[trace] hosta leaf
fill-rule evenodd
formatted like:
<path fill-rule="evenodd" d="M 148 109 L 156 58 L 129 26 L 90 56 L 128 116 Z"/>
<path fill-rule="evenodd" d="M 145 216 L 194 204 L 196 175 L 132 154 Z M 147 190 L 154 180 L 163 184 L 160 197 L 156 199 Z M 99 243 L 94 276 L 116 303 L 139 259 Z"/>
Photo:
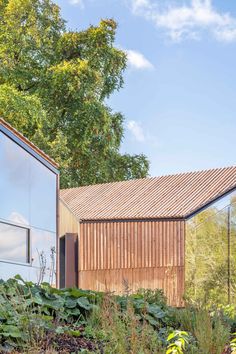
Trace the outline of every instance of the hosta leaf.
<path fill-rule="evenodd" d="M 91 305 L 86 297 L 81 297 L 77 299 L 77 302 L 80 307 L 86 310 L 90 310 L 92 307 L 92 305 Z"/>
<path fill-rule="evenodd" d="M 79 309 L 80 308 L 75 308 L 71 309 L 68 309 L 66 312 L 68 316 L 79 316 L 81 313 Z"/>
<path fill-rule="evenodd" d="M 33 299 L 33 301 L 35 304 L 42 305 L 43 304 L 43 300 L 42 297 L 41 297 L 37 294 Z"/>
<path fill-rule="evenodd" d="M 65 305 L 66 307 L 71 308 L 75 308 L 77 305 L 77 300 L 75 299 L 68 298 L 67 300 L 66 298 Z"/>
<path fill-rule="evenodd" d="M 160 307 L 154 304 L 152 304 L 148 306 L 148 313 L 153 315 L 154 316 L 156 317 L 154 318 L 160 319 L 164 318 L 166 314 Z"/>
<path fill-rule="evenodd" d="M 156 326 L 158 325 L 158 321 L 153 318 L 152 316 L 147 314 L 148 315 L 144 315 L 146 316 L 144 317 L 146 321 L 148 321 L 151 325 Z"/>
<path fill-rule="evenodd" d="M 84 291 L 83 291 L 80 289 L 75 288 L 72 288 L 69 290 L 69 294 L 72 296 L 77 298 L 82 297 L 85 295 Z"/>

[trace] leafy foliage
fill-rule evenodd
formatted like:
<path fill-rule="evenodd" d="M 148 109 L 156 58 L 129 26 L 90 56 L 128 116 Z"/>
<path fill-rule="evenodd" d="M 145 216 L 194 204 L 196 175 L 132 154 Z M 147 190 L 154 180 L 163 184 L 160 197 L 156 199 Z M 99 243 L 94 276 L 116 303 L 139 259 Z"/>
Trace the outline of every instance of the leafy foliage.
<path fill-rule="evenodd" d="M 186 234 L 186 298 L 197 303 L 201 303 L 210 305 L 217 304 L 222 304 L 226 305 L 230 302 L 234 304 L 236 297 L 236 262 L 235 258 L 236 244 L 236 237 L 235 217 L 236 205 L 234 201 L 234 194 L 232 193 L 225 202 L 225 206 L 219 210 L 219 206 L 215 205 L 208 208 L 187 221 Z M 228 212 L 230 206 L 230 223 L 228 226 Z M 229 237 L 229 230 L 230 232 L 230 240 Z"/>
<path fill-rule="evenodd" d="M 61 167 L 61 183 L 63 187 L 90 184 L 144 177 L 148 174 L 149 163 L 144 155 L 121 155 L 119 150 L 124 130 L 123 126 L 124 118 L 121 113 L 113 112 L 107 104 L 107 100 L 113 92 L 120 89 L 123 84 L 123 75 L 126 65 L 126 54 L 114 45 L 117 24 L 112 20 L 102 20 L 97 27 L 91 26 L 86 30 L 78 32 L 66 31 L 65 22 L 61 17 L 59 7 L 50 0 L 2 0 L 0 6 L 0 114 L 59 163 Z"/>
<path fill-rule="evenodd" d="M 230 342 L 230 347 L 232 351 L 232 354 L 235 354 L 236 352 L 236 333 L 233 333 L 233 337 Z"/>
<path fill-rule="evenodd" d="M 0 280 L 0 350 L 4 352 L 36 353 L 51 349 L 52 353 L 63 352 L 73 352 L 79 348 L 85 353 L 124 354 L 128 353 L 143 354 L 170 354 L 174 353 L 203 354 L 222 354 L 227 344 L 235 350 L 235 335 L 233 334 L 230 342 L 230 328 L 226 311 L 224 317 L 221 309 L 213 311 L 193 308 L 175 309 L 167 306 L 162 291 L 140 290 L 137 294 L 118 296 L 73 288 L 58 290 L 45 283 L 38 285 L 24 281 L 20 276 L 16 277 L 5 282 Z"/>
<path fill-rule="evenodd" d="M 169 343 L 168 346 L 166 353 L 167 354 L 183 354 L 186 347 L 186 343 L 188 343 L 188 333 L 184 331 L 181 331 L 177 330 L 175 331 L 174 331 L 168 336 L 167 341 Z"/>

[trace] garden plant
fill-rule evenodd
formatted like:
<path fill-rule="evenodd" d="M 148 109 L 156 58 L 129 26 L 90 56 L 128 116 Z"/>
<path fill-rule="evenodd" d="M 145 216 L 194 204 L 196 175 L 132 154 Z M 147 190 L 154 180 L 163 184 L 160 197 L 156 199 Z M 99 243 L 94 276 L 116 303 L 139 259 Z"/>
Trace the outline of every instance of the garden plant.
<path fill-rule="evenodd" d="M 0 282 L 0 349 L 2 353 L 61 353 L 148 354 L 180 354 L 184 353 L 205 354 L 222 354 L 235 353 L 236 338 L 235 334 L 236 324 L 235 309 L 234 305 L 213 307 L 188 305 L 184 308 L 179 309 L 168 306 L 162 291 L 141 290 L 134 294 L 127 291 L 121 296 L 110 293 L 102 293 L 72 288 L 59 290 L 45 283 L 39 285 L 31 282 L 25 282 L 19 275 L 14 278 Z"/>

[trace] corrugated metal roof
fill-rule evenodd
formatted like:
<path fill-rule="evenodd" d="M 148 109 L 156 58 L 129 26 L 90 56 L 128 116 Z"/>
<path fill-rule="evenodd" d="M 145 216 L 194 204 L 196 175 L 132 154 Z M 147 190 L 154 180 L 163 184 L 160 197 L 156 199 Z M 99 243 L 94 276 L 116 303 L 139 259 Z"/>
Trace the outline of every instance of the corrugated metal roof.
<path fill-rule="evenodd" d="M 32 149 L 44 159 L 50 163 L 50 164 L 56 168 L 60 167 L 59 166 L 54 160 L 40 149 L 22 134 L 14 128 L 2 118 L 0 116 L 0 125 L 4 126 L 5 128 L 11 132 L 22 141 Z"/>
<path fill-rule="evenodd" d="M 149 178 L 118 182 L 101 184 L 61 190 L 60 194 L 63 201 L 80 220 L 104 220 L 158 218 L 185 218 L 236 187 L 236 166 L 232 167 L 193 172 Z"/>

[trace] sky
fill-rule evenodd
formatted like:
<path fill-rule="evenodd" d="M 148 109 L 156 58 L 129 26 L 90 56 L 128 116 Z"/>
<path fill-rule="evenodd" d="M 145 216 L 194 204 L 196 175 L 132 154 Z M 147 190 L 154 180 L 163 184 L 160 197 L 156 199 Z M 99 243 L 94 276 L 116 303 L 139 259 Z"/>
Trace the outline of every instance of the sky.
<path fill-rule="evenodd" d="M 124 87 L 109 98 L 109 104 L 112 109 L 123 113 L 125 117 L 125 133 L 121 148 L 122 153 L 138 154 L 143 152 L 150 161 L 150 175 L 154 176 L 236 165 L 236 0 L 176 0 L 56 0 L 62 11 L 62 15 L 67 21 L 67 27 L 71 30 L 84 30 L 90 25 L 97 25 L 102 18 L 114 18 L 118 23 L 118 27 L 115 45 L 127 52 L 128 66 L 124 75 Z"/>

